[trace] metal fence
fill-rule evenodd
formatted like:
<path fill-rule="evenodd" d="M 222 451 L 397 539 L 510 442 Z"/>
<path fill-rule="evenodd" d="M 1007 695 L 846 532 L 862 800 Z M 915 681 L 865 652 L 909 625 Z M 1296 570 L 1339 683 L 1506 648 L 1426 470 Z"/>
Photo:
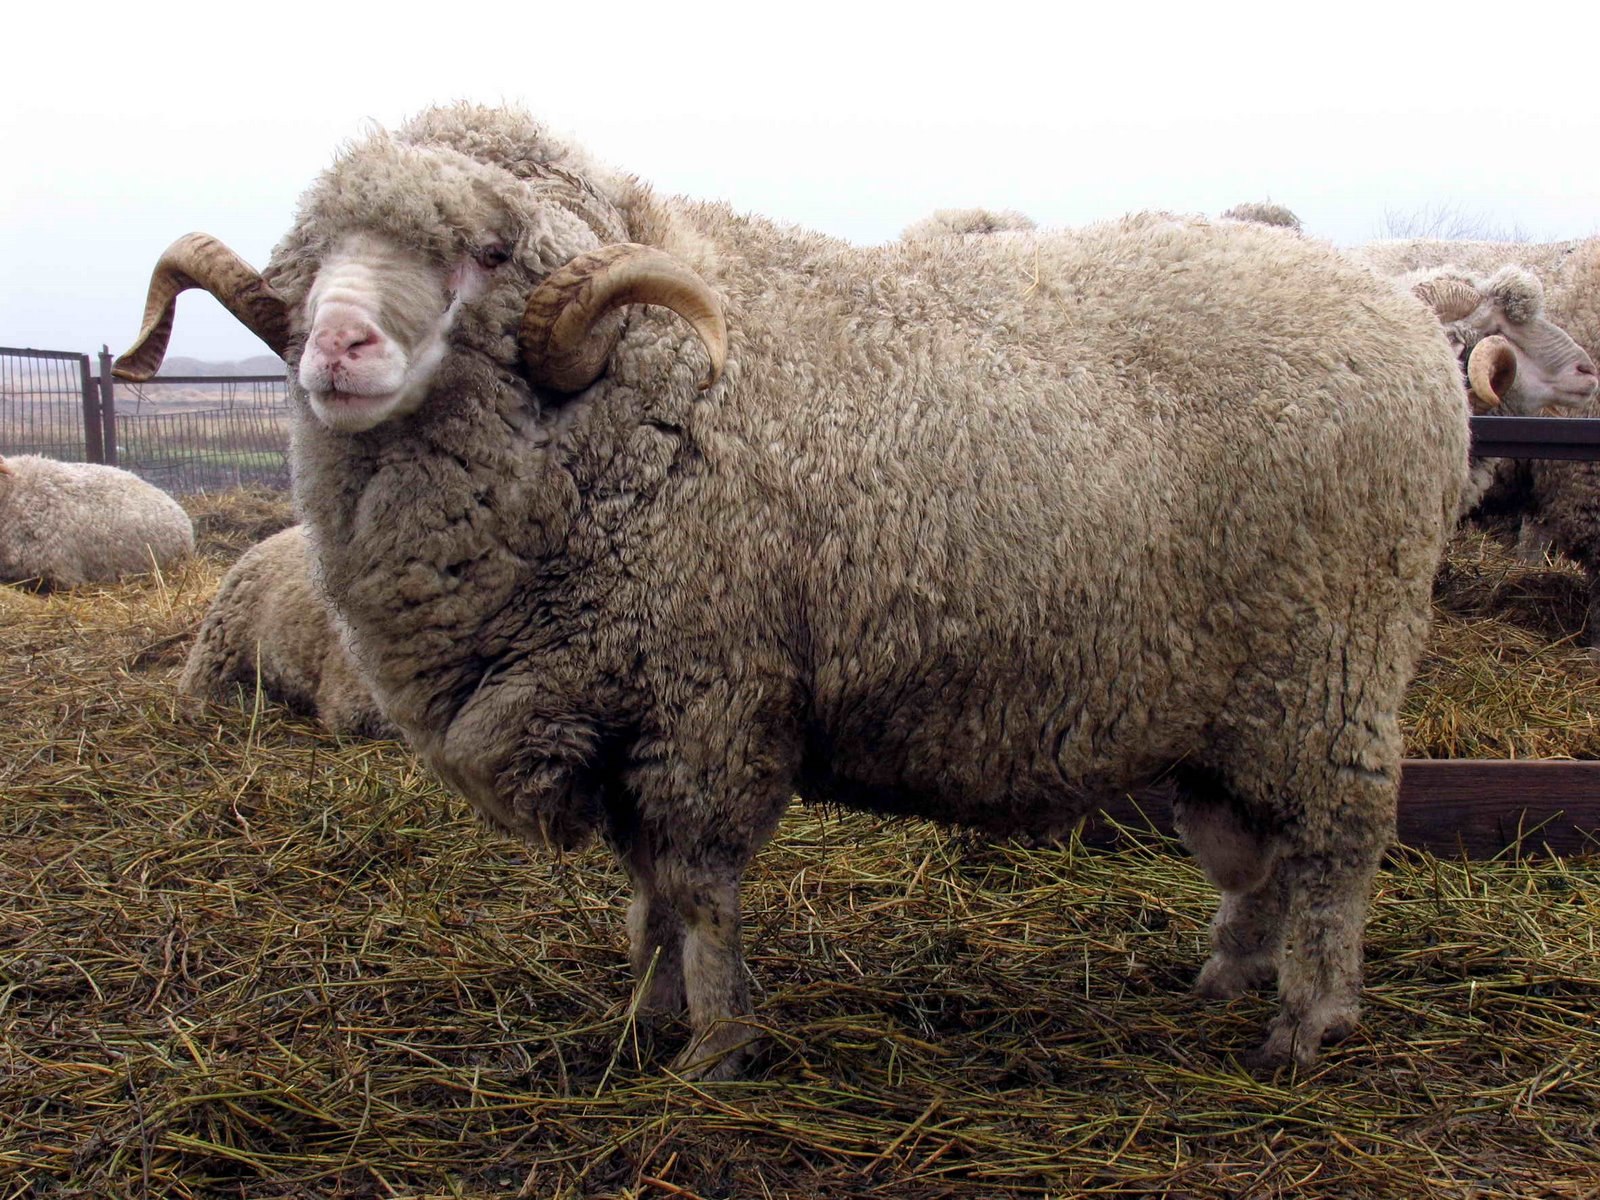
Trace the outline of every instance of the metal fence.
<path fill-rule="evenodd" d="M 98 420 L 98 383 L 91 373 L 88 354 L 0 347 L 0 454 L 35 454 L 68 461 L 101 461 L 102 440 Z M 86 416 L 91 410 L 97 415 L 91 437 Z"/>
<path fill-rule="evenodd" d="M 63 460 L 101 462 L 122 467 L 176 495 L 222 490 L 249 484 L 287 488 L 288 396 L 283 376 L 160 376 L 142 385 L 113 380 L 108 351 L 100 351 L 98 375 L 92 372 L 89 355 L 0 347 L 0 454 L 39 454 Z"/>
<path fill-rule="evenodd" d="M 250 483 L 287 489 L 289 481 L 287 458 L 289 409 L 284 377 L 158 377 L 144 384 L 118 383 L 115 404 L 117 464 L 174 494 L 224 490 Z"/>

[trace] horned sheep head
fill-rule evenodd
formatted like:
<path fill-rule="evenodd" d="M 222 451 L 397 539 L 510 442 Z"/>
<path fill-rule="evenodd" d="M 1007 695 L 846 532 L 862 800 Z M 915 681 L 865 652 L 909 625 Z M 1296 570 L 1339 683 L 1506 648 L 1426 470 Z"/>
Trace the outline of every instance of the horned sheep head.
<path fill-rule="evenodd" d="M 1411 276 L 1411 291 L 1437 314 L 1452 345 L 1463 358 L 1475 406 L 1484 412 L 1498 410 L 1513 415 L 1557 414 L 1587 411 L 1597 392 L 1596 367 L 1586 352 L 1563 330 L 1543 316 L 1544 294 L 1539 280 L 1524 268 L 1507 265 L 1486 280 L 1446 267 Z"/>
<path fill-rule="evenodd" d="M 119 377 L 142 382 L 158 370 L 171 335 L 177 294 L 189 288 L 205 289 L 274 351 L 293 362 L 313 415 L 328 428 L 349 434 L 367 430 L 422 407 L 437 369 L 463 327 L 477 327 L 479 345 L 514 340 L 526 377 L 537 387 L 565 395 L 585 390 L 602 374 L 622 332 L 622 306 L 655 304 L 674 310 L 694 328 L 711 358 L 707 388 L 718 380 L 727 355 L 727 333 L 718 296 L 689 266 L 661 249 L 631 242 L 616 208 L 586 181 L 560 166 L 431 141 L 379 136 L 345 153 L 303 196 L 296 222 L 262 274 L 217 239 L 201 233 L 180 238 L 162 255 L 152 275 L 141 331 L 113 368 Z"/>

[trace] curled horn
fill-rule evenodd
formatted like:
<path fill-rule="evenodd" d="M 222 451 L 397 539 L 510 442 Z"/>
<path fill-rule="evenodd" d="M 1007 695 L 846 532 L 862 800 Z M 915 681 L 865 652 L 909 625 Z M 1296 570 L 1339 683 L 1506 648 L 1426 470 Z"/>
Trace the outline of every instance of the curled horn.
<path fill-rule="evenodd" d="M 1412 289 L 1413 294 L 1430 307 L 1442 323 L 1450 323 L 1466 317 L 1476 309 L 1483 299 L 1478 290 L 1462 280 L 1445 277 L 1420 281 Z"/>
<path fill-rule="evenodd" d="M 227 310 L 279 355 L 284 354 L 289 338 L 290 323 L 288 307 L 262 276 L 218 239 L 195 232 L 176 240 L 162 255 L 152 273 L 142 327 L 133 345 L 115 361 L 113 375 L 139 383 L 155 375 L 165 354 L 174 321 L 176 295 L 195 286 L 213 294 Z"/>
<path fill-rule="evenodd" d="M 1473 348 L 1468 359 L 1468 382 L 1473 395 L 1484 404 L 1492 408 L 1500 405 L 1505 393 L 1515 379 L 1517 368 L 1516 355 L 1510 342 L 1502 336 L 1494 335 L 1481 339 Z"/>
<path fill-rule="evenodd" d="M 535 383 L 563 393 L 578 392 L 593 382 L 604 369 L 620 335 L 620 322 L 602 322 L 607 315 L 626 304 L 653 304 L 669 308 L 693 326 L 710 355 L 710 375 L 700 389 L 710 388 L 720 377 L 727 355 L 727 332 L 720 301 L 703 280 L 680 261 L 658 249 L 632 243 L 616 243 L 578 256 L 554 271 L 528 296 L 519 335 L 523 359 Z"/>

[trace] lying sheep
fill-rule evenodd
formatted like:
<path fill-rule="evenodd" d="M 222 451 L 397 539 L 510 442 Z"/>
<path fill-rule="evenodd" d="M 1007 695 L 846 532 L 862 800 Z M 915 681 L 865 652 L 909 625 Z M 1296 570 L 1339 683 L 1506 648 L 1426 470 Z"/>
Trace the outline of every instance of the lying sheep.
<path fill-rule="evenodd" d="M 242 685 L 252 689 L 259 684 L 264 693 L 300 712 L 315 716 L 331 732 L 371 737 L 395 737 L 395 730 L 385 721 L 338 634 L 332 612 L 313 583 L 305 530 L 296 524 L 249 548 L 227 573 L 201 625 L 178 684 L 182 693 L 206 699 L 222 699 Z"/>
<path fill-rule="evenodd" d="M 660 197 L 636 179 L 601 168 L 520 113 L 459 106 L 350 146 L 311 187 L 263 275 L 203 234 L 180 240 L 156 267 L 142 333 L 118 369 L 136 379 L 159 366 L 179 288 L 204 285 L 290 361 L 295 491 L 324 583 L 383 708 L 433 767 L 495 824 L 531 840 L 569 847 L 600 831 L 631 875 L 630 954 L 652 1005 L 687 1006 L 693 1037 L 679 1064 L 694 1075 L 737 1071 L 751 1005 L 741 945 L 740 877 L 796 793 L 879 811 L 927 815 L 997 833 L 1063 828 L 1107 797 L 1163 776 L 1178 783 L 1180 827 L 1223 896 L 1198 990 L 1221 997 L 1276 979 L 1281 1002 L 1258 1059 L 1306 1062 L 1358 1020 L 1362 928 L 1375 869 L 1393 831 L 1401 748 L 1396 712 L 1429 623 L 1429 589 L 1466 471 L 1467 427 L 1456 362 L 1435 318 L 1412 297 L 1325 246 L 1249 226 L 1137 217 L 1068 234 L 914 241 L 864 249 L 705 203 Z"/>
<path fill-rule="evenodd" d="M 29 583 L 48 588 L 69 588 L 92 583 L 113 582 L 135 574 L 166 567 L 194 552 L 194 534 L 191 519 L 173 497 L 125 470 L 96 464 L 57 461 L 32 454 L 0 458 L 0 583 Z"/>

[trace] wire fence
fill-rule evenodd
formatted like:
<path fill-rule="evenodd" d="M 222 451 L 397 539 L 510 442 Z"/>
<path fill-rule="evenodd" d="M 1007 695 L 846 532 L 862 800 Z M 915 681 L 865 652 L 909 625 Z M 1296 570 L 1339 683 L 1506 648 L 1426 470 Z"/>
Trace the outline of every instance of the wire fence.
<path fill-rule="evenodd" d="M 249 484 L 288 488 L 289 405 L 283 377 L 245 377 L 159 377 L 143 384 L 119 383 L 116 401 L 117 464 L 174 494 L 217 491 Z"/>
<path fill-rule="evenodd" d="M 254 485 L 283 489 L 288 487 L 289 400 L 283 376 L 160 376 L 141 385 L 112 380 L 109 354 L 101 350 L 98 375 L 92 373 L 88 354 L 0 347 L 0 455 L 37 454 L 61 460 L 103 462 L 124 468 L 171 493 L 181 495 Z"/>
<path fill-rule="evenodd" d="M 0 348 L 0 454 L 35 454 L 67 461 L 93 460 L 86 430 L 85 408 L 89 390 L 97 386 L 90 372 L 88 355 L 75 353 Z"/>

